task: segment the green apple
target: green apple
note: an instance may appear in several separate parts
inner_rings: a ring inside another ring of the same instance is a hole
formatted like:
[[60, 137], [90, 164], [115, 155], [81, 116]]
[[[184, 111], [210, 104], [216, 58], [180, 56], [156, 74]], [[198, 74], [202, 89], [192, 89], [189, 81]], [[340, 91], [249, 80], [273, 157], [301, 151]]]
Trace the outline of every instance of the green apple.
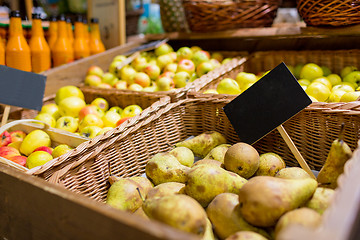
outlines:
[[244, 85], [243, 86], [241, 90], [243, 92], [252, 86], [254, 83], [248, 83]]
[[157, 65], [161, 70], [165, 68], [165, 66], [171, 63], [173, 63], [173, 59], [172, 58], [169, 54], [164, 54], [166, 55], [162, 55], [158, 57], [157, 58]]
[[89, 67], [86, 75], [93, 75], [97, 76], [101, 78], [104, 73], [102, 69], [98, 66], [92, 65], [94, 66]]
[[360, 84], [360, 71], [354, 71], [346, 75], [343, 79], [344, 82], [349, 82], [354, 84], [355, 86], [355, 90]]
[[184, 59], [191, 59], [193, 55], [193, 54], [192, 50], [188, 47], [182, 47], [178, 49], [176, 53], [177, 53], [177, 57], [179, 60]]
[[55, 158], [56, 158], [68, 152], [69, 150], [70, 152], [73, 148], [72, 149], [69, 145], [65, 144], [61, 144], [57, 146], [53, 149], [52, 153], [52, 157]]
[[102, 82], [105, 83], [109, 84], [110, 86], [114, 86], [116, 82], [120, 81], [119, 80], [115, 75], [109, 72], [108, 72], [104, 74], [102, 78]]
[[55, 103], [58, 104], [64, 99], [70, 97], [76, 97], [80, 98], [84, 100], [84, 95], [81, 90], [77, 87], [75, 86], [71, 86], [71, 85], [69, 86], [65, 86], [60, 88], [56, 93], [55, 99]]
[[194, 46], [190, 47], [190, 48], [193, 53], [195, 53], [202, 50], [202, 48], [198, 46]]
[[209, 61], [205, 61], [207, 62], [203, 62], [199, 64], [196, 68], [196, 72], [197, 76], [201, 77], [201, 76], [206, 74], [214, 69], [214, 65]]
[[98, 76], [94, 75], [87, 75], [84, 80], [84, 84], [88, 86], [97, 86], [102, 83], [102, 78]]
[[136, 70], [133, 68], [129, 66], [127, 66], [123, 67], [120, 71], [120, 79], [125, 81], [129, 84], [132, 84], [133, 83], [133, 79], [136, 73]]
[[143, 89], [144, 88], [140, 85], [136, 83], [131, 84], [128, 88], [128, 90], [137, 91], [142, 91]]
[[156, 85], [151, 85], [153, 86], [146, 87], [141, 90], [144, 92], [156, 92], [157, 89]]
[[355, 88], [353, 84], [349, 82], [342, 82], [338, 84], [337, 83], [334, 87], [333, 85], [332, 91], [339, 89], [343, 90], [347, 92], [354, 92], [355, 90]]
[[82, 128], [80, 132], [80, 136], [86, 137], [89, 138], [93, 138], [98, 135], [98, 134], [102, 129], [101, 127], [95, 126], [87, 126], [83, 128]]
[[121, 115], [121, 114], [123, 110], [121, 107], [117, 106], [115, 106], [111, 107], [108, 111], [109, 112], [115, 112]]
[[293, 75], [298, 79], [301, 79], [300, 76], [301, 69], [303, 68], [304, 64], [296, 64], [293, 71]]
[[173, 79], [169, 77], [162, 77], [158, 79], [157, 78], [156, 84], [158, 92], [159, 91], [168, 91], [173, 88], [172, 87], [174, 83]]
[[118, 55], [114, 57], [113, 60], [114, 61], [122, 62], [123, 61], [127, 59], [128, 58], [124, 55]]
[[213, 52], [211, 55], [211, 59], [215, 59], [220, 63], [223, 61], [224, 57], [222, 53], [218, 52]]
[[102, 119], [104, 124], [103, 126], [106, 127], [110, 127], [114, 128], [116, 127], [116, 123], [121, 119], [121, 115], [118, 113], [114, 111], [107, 111], [103, 117]]
[[57, 104], [53, 103], [50, 103], [43, 105], [41, 109], [40, 113], [47, 113], [51, 115], [55, 118], [55, 120], [59, 118], [61, 116]]
[[47, 152], [43, 151], [38, 151], [31, 153], [28, 157], [26, 162], [26, 166], [30, 169], [31, 169], [35, 167], [43, 165], [48, 162], [52, 160], [53, 158], [51, 154]]
[[102, 128], [98, 133], [97, 136], [100, 135], [105, 134], [103, 133], [109, 132], [107, 131], [114, 129], [111, 127], [106, 127]]
[[112, 87], [110, 84], [106, 83], [102, 83], [104, 82], [101, 83], [98, 85], [96, 87], [104, 89], [111, 89]]
[[322, 68], [318, 65], [314, 63], [309, 63], [304, 65], [300, 72], [300, 78], [303, 79], [307, 79], [311, 81], [315, 79], [323, 76], [323, 72]]
[[323, 71], [323, 76], [325, 76], [325, 77], [331, 74], [332, 73], [329, 67], [325, 66], [321, 66], [321, 67]]
[[200, 63], [205, 62], [210, 60], [209, 56], [207, 55], [205, 51], [199, 50], [201, 51], [198, 51], [194, 53], [192, 59], [190, 59], [194, 62], [195, 66], [198, 66]]
[[101, 97], [94, 99], [91, 103], [90, 105], [94, 105], [98, 107], [100, 109], [105, 112], [109, 109], [109, 103], [103, 98], [99, 98]]
[[327, 78], [330, 82], [332, 85], [333, 86], [334, 86], [342, 82], [342, 81], [341, 77], [337, 74], [331, 74], [327, 76]]
[[51, 145], [51, 141], [50, 137], [45, 131], [37, 129], [32, 131], [25, 137], [20, 146], [20, 153], [24, 154], [24, 155], [28, 156], [37, 148], [41, 146], [46, 146], [50, 147]]
[[241, 91], [238, 84], [234, 79], [229, 78], [225, 78], [221, 80], [217, 86], [217, 87], [216, 91], [220, 94], [226, 94], [237, 95], [241, 93]]
[[78, 117], [81, 109], [86, 106], [86, 104], [84, 100], [78, 97], [72, 96], [74, 97], [69, 97], [62, 100], [60, 102], [58, 105], [60, 114], [62, 116], [67, 116]]
[[143, 70], [143, 69], [147, 67], [148, 63], [146, 57], [140, 56], [136, 57], [131, 63], [131, 65], [137, 72], [138, 70], [138, 72]]
[[221, 63], [216, 59], [210, 59], [211, 64], [212, 64], [214, 69], [217, 68], [221, 66]]
[[75, 133], [78, 128], [78, 119], [70, 116], [62, 116], [64, 117], [60, 117], [56, 122], [56, 128], [64, 130], [70, 132]]
[[192, 75], [191, 73], [190, 82], [194, 82], [193, 81], [199, 78], [196, 73], [193, 73]]
[[290, 65], [286, 65], [290, 72], [294, 75], [294, 66]]
[[149, 76], [151, 80], [156, 80], [159, 76], [161, 71], [159, 67], [155, 64], [150, 64], [142, 71], [145, 73]]
[[114, 88], [121, 90], [123, 90], [127, 89], [127, 82], [123, 80], [120, 80], [114, 84]]
[[109, 69], [108, 71], [114, 75], [117, 76], [121, 75], [120, 74], [120, 72], [118, 68], [122, 63], [121, 61], [114, 61], [109, 65]]
[[46, 123], [51, 127], [55, 127], [56, 123], [56, 122], [55, 118], [51, 115], [47, 113], [40, 113], [33, 119], [39, 120]]
[[236, 78], [235, 79], [239, 86], [242, 91], [244, 91], [245, 86], [249, 83], [255, 83], [258, 79], [255, 74], [251, 73], [243, 72], [239, 72], [236, 76]]
[[341, 96], [340, 102], [348, 102], [357, 101], [357, 100], [360, 96], [360, 91], [356, 91], [352, 92], [347, 92]]
[[159, 46], [155, 48], [154, 53], [155, 51], [156, 56], [159, 56], [167, 54], [174, 51], [172, 47], [169, 44], [165, 43], [164, 43]]
[[323, 84], [329, 88], [330, 90], [332, 89], [332, 85], [330, 81], [327, 77], [319, 77], [321, 78], [317, 78], [312, 81], [313, 82], [319, 82]]
[[215, 90], [217, 89], [209, 89], [207, 90], [206, 90], [202, 93], [205, 94], [220, 94]]
[[227, 63], [231, 61], [233, 59], [231, 58], [225, 58], [221, 63], [222, 65]]
[[[87, 114], [80, 122], [79, 127], [78, 127], [80, 131], [85, 127], [88, 126], [96, 126], [102, 128], [104, 125], [102, 118], [95, 114]], [[106, 115], [105, 113], [104, 117]]]
[[332, 91], [329, 97], [328, 102], [340, 102], [341, 97], [346, 93], [346, 91], [339, 89]]
[[326, 86], [323, 84], [319, 82], [312, 82], [307, 88], [305, 92], [309, 95], [312, 96], [321, 102], [326, 102], [329, 97], [331, 93], [330, 89]]
[[302, 79], [298, 80], [298, 83], [303, 86], [307, 86], [311, 83], [310, 80], [305, 79]]
[[347, 66], [345, 67], [341, 70], [340, 75], [342, 79], [346, 77], [345, 76], [354, 71], [357, 71], [358, 69], [357, 67], [353, 66]]
[[175, 75], [173, 79], [174, 83], [176, 88], [181, 88], [186, 86], [186, 85], [190, 80], [190, 75], [189, 73], [184, 71], [180, 71], [180, 72], [175, 73]]
[[150, 78], [146, 73], [142, 72], [137, 72], [134, 77], [134, 83], [140, 85], [142, 87], [146, 87], [150, 86], [151, 82], [151, 80]]
[[132, 117], [142, 112], [142, 108], [138, 105], [130, 105], [126, 107], [123, 110], [122, 115], [121, 113], [121, 118], [130, 117]]
[[177, 63], [170, 63], [166, 65], [163, 70], [164, 72], [168, 71], [176, 73], [178, 65]]

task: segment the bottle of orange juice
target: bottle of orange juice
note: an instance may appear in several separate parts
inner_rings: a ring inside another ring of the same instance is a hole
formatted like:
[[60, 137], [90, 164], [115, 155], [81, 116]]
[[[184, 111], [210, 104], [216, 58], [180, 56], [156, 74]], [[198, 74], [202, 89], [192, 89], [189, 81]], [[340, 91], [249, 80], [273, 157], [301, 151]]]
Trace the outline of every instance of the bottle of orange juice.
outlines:
[[75, 60], [80, 59], [86, 57], [90, 55], [90, 52], [88, 44], [87, 45], [86, 40], [84, 37], [84, 29], [82, 16], [78, 16], [75, 22], [75, 35], [73, 47], [74, 49], [74, 58]]
[[29, 44], [31, 51], [31, 57], [32, 71], [36, 73], [39, 73], [49, 69], [51, 66], [51, 60], [50, 49], [45, 39], [41, 21], [40, 14], [33, 14], [32, 17], [32, 35]]
[[5, 50], [1, 36], [0, 38], [0, 65], [5, 65]]
[[104, 45], [101, 40], [100, 35], [99, 26], [99, 22], [97, 18], [91, 18], [90, 29], [90, 44], [89, 42], [90, 49], [90, 53], [91, 55], [103, 52], [105, 51], [105, 49]]
[[50, 19], [49, 28], [49, 33], [48, 44], [51, 50], [52, 50], [53, 47], [55, 42], [56, 42], [58, 29], [58, 25], [56, 16], [52, 16]]
[[71, 45], [73, 45], [74, 39], [73, 29], [72, 26], [71, 20], [68, 16], [68, 18], [66, 18], [66, 22], [68, 37]]
[[[84, 35], [84, 37], [88, 46], [89, 46], [90, 40], [89, 28], [87, 19], [85, 18], [83, 18]], [[90, 51], [90, 46], [89, 49]]]
[[56, 41], [53, 47], [52, 54], [53, 63], [54, 67], [71, 62], [75, 59], [74, 58], [73, 48], [69, 41], [67, 34], [67, 29], [65, 16], [61, 14], [58, 20], [58, 36]]
[[31, 72], [32, 68], [31, 67], [31, 55], [30, 48], [23, 34], [20, 12], [18, 11], [11, 11], [10, 15], [9, 38], [6, 46], [5, 53], [6, 65], [10, 67], [25, 71]]

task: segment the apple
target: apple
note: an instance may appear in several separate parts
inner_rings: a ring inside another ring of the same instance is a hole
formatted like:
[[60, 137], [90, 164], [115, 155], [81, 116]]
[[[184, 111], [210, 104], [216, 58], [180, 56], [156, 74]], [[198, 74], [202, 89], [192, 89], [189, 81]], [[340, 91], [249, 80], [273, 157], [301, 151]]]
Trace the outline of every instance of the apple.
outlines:
[[56, 120], [61, 116], [57, 104], [53, 103], [49, 103], [44, 105], [43, 105], [41, 109], [40, 113], [47, 113], [53, 116], [55, 119]]
[[61, 129], [70, 132], [75, 133], [78, 128], [78, 119], [75, 118], [70, 116], [64, 116], [62, 117], [61, 117], [57, 120], [55, 128]]
[[252, 86], [254, 83], [245, 83], [247, 84], [243, 85], [243, 88], [240, 90], [243, 92]]
[[138, 105], [128, 105], [130, 106], [125, 107], [121, 115], [121, 118], [130, 117], [132, 117], [142, 112], [142, 108]]
[[32, 131], [25, 137], [20, 146], [20, 153], [24, 154], [24, 155], [28, 156], [37, 148], [41, 146], [46, 146], [50, 147], [51, 145], [51, 141], [50, 137], [45, 131], [38, 129]]
[[113, 74], [109, 72], [108, 72], [104, 74], [102, 78], [102, 82], [105, 83], [109, 84], [110, 86], [114, 86], [114, 84], [118, 81], [120, 80]]
[[176, 53], [177, 53], [177, 56], [178, 60], [185, 59], [191, 59], [193, 54], [192, 50], [188, 47], [182, 47], [178, 49]]
[[213, 52], [211, 55], [211, 59], [215, 59], [220, 63], [223, 61], [224, 57], [220, 52]]
[[102, 78], [98, 76], [94, 75], [87, 75], [84, 80], [84, 84], [88, 86], [97, 86], [102, 83]]
[[113, 88], [110, 84], [104, 83], [100, 83], [100, 84], [96, 86], [96, 87], [104, 89], [109, 89]]
[[84, 95], [80, 89], [78, 87], [69, 85], [70, 86], [65, 86], [60, 88], [56, 93], [55, 98], [55, 103], [58, 104], [64, 99], [70, 97], [77, 97], [83, 100], [84, 100]]
[[357, 71], [358, 69], [357, 67], [353, 66], [347, 66], [343, 68], [340, 73], [341, 78], [345, 78], [345, 76], [354, 71]]
[[141, 72], [137, 72], [134, 77], [134, 82], [135, 84], [139, 84], [142, 87], [146, 87], [150, 86], [151, 82], [151, 80], [149, 76], [145, 73]]
[[133, 83], [133, 79], [136, 73], [136, 70], [133, 68], [129, 66], [124, 66], [120, 71], [120, 79], [125, 81], [129, 84], [132, 84]]
[[117, 106], [115, 106], [111, 107], [108, 111], [109, 112], [115, 112], [121, 115], [121, 114], [123, 110], [121, 107]]
[[145, 73], [149, 76], [151, 80], [156, 80], [159, 76], [161, 71], [159, 67], [155, 64], [150, 64], [142, 71]]
[[57, 146], [56, 146], [52, 152], [52, 157], [55, 158], [56, 158], [68, 152], [69, 151], [73, 150], [72, 149], [69, 145], [65, 144], [61, 144]]
[[328, 87], [321, 83], [317, 82], [312, 82], [307, 88], [305, 92], [316, 99], [321, 102], [326, 102], [326, 101], [329, 97], [331, 93], [330, 89]]
[[332, 73], [330, 69], [326, 66], [320, 66], [323, 71], [323, 76], [325, 76], [325, 77], [331, 74]]
[[172, 87], [174, 84], [174, 82], [172, 78], [167, 77], [163, 77], [159, 78], [156, 82], [158, 92], [159, 91], [170, 91], [168, 90], [172, 89]]
[[128, 58], [124, 55], [118, 55], [114, 57], [113, 60], [114, 61], [121, 62], [127, 59]]
[[336, 85], [332, 87], [332, 91], [339, 89], [343, 90], [347, 92], [354, 92], [355, 90], [355, 88], [353, 84], [349, 82], [342, 82], [338, 84], [336, 84]]
[[174, 77], [173, 80], [176, 88], [180, 88], [185, 87], [187, 83], [188, 83], [190, 79], [190, 75], [189, 73], [184, 71], [179, 71], [181, 72], [177, 72]]
[[87, 71], [87, 74], [85, 75], [92, 75], [97, 76], [101, 78], [104, 73], [102, 69], [98, 66], [92, 65], [94, 66], [89, 67]]
[[225, 78], [221, 80], [217, 86], [216, 91], [220, 94], [226, 94], [237, 95], [241, 93], [241, 91], [238, 84], [234, 79], [229, 78]]
[[131, 118], [132, 117], [122, 117], [116, 124], [116, 126], [119, 126], [120, 125], [127, 120]]
[[175, 73], [177, 70], [178, 65], [175, 63], [170, 63], [166, 65], [163, 70], [164, 72], [168, 71], [173, 72]]
[[127, 89], [127, 82], [123, 80], [120, 80], [114, 84], [114, 88], [121, 90], [123, 90]]
[[227, 58], [223, 59], [224, 60], [220, 63], [222, 64], [225, 64], [231, 61], [233, 59], [231, 58]]
[[8, 159], [14, 156], [19, 156], [21, 155], [19, 151], [15, 148], [7, 146], [3, 146], [1, 147], [0, 148], [0, 157], [2, 157]]
[[[38, 120], [44, 122], [47, 124], [51, 127], [55, 127], [56, 123], [56, 122], [55, 118], [51, 115], [47, 113], [40, 113], [33, 119]], [[40, 124], [43, 125], [45, 124]]]
[[140, 56], [136, 57], [131, 63], [131, 66], [137, 71], [141, 71], [145, 68], [146, 68], [148, 64], [147, 61], [146, 57]]
[[209, 55], [208, 57], [208, 52], [206, 52], [202, 50], [201, 50], [199, 51], [198, 51], [193, 54], [192, 61], [194, 62], [195, 66], [198, 66], [200, 63], [205, 62], [210, 60]]
[[62, 100], [61, 101], [58, 105], [60, 114], [62, 116], [67, 116], [78, 117], [81, 109], [86, 106], [86, 104], [84, 100], [78, 97], [69, 97]]
[[101, 127], [95, 126], [87, 126], [80, 130], [80, 136], [86, 137], [89, 138], [93, 138], [97, 136], [98, 134], [102, 129]]
[[52, 160], [53, 159], [52, 155], [47, 152], [43, 151], [38, 151], [31, 153], [28, 157], [26, 162], [26, 166], [30, 169], [34, 168], [35, 167], [43, 165], [48, 162]]
[[360, 71], [352, 71], [343, 78], [343, 82], [349, 82], [354, 84], [355, 86], [355, 90], [360, 84]]
[[340, 101], [341, 102], [348, 102], [357, 101], [360, 96], [360, 91], [355, 91], [353, 92], [347, 92], [341, 96]]
[[98, 107], [94, 105], [88, 105], [86, 106], [80, 110], [79, 115], [78, 117], [80, 121], [87, 115], [90, 114], [94, 114], [100, 116], [98, 117], [102, 117], [104, 114], [103, 110], [102, 110]]
[[342, 81], [341, 77], [337, 74], [331, 74], [327, 76], [328, 79], [332, 85], [333, 86], [334, 86], [342, 82]]
[[93, 100], [90, 105], [94, 105], [98, 107], [100, 109], [105, 112], [109, 109], [109, 105], [107, 101], [108, 100], [106, 100], [103, 98], [97, 98]]
[[18, 156], [13, 156], [8, 159], [24, 167], [26, 167], [26, 165], [27, 157], [20, 155], [16, 155]]
[[194, 73], [196, 68], [194, 62], [188, 59], [183, 59], [178, 62], [178, 66], [177, 70], [178, 72], [183, 71], [188, 72], [190, 75]]
[[10, 133], [8, 131], [4, 131], [0, 136], [1, 137], [0, 140], [0, 147], [5, 146], [6, 146], [12, 142]]
[[195, 53], [202, 50], [202, 48], [198, 46], [194, 46], [190, 47], [190, 48], [193, 53]]
[[[163, 72], [159, 77], [158, 79], [163, 77], [167, 77], [172, 79], [175, 75], [175, 73], [171, 72]], [[155, 82], [154, 82], [155, 84], [157, 83]]]
[[41, 146], [37, 148], [32, 152], [40, 151], [44, 151], [50, 153], [48, 154], [52, 154], [53, 149], [51, 147], [45, 146]]
[[109, 132], [107, 131], [114, 129], [111, 127], [105, 127], [101, 129], [97, 134], [97, 136], [101, 135], [107, 132]]
[[300, 79], [299, 78], [298, 83], [303, 86], [307, 86], [310, 85], [311, 81], [310, 83], [310, 80], [304, 79]]
[[159, 56], [167, 54], [174, 51], [172, 47], [168, 44], [166, 43], [162, 43], [160, 46], [156, 47], [154, 51], [157, 57], [158, 56]]
[[13, 142], [7, 145], [7, 146], [12, 147], [18, 150], [19, 150], [21, 145], [22, 141], [16, 141], [14, 142]]
[[205, 62], [203, 62], [199, 64], [196, 68], [196, 72], [197, 76], [201, 77], [203, 75], [213, 70], [214, 69], [214, 65], [209, 61]]
[[[87, 126], [96, 126], [102, 128], [104, 126], [104, 122], [103, 122], [102, 118], [101, 118], [96, 114], [87, 114], [80, 122], [79, 127], [80, 133], [82, 129]], [[106, 114], [105, 112], [105, 114], [104, 117]]]
[[107, 112], [106, 112], [102, 119], [104, 124], [103, 126], [106, 127], [110, 127], [114, 128], [116, 127], [116, 123], [121, 119], [121, 115], [114, 111], [109, 111]]
[[140, 85], [136, 83], [131, 84], [128, 88], [128, 90], [137, 91], [142, 91], [143, 89], [144, 88]]
[[169, 63], [173, 63], [173, 59], [172, 58], [169, 54], [164, 54], [166, 55], [162, 55], [157, 58], [157, 65], [160, 69], [164, 69], [166, 65], [171, 64]]
[[214, 69], [220, 67], [221, 65], [221, 63], [216, 59], [210, 59], [211, 64], [213, 65]]
[[20, 130], [18, 130], [10, 132], [11, 140], [11, 142], [23, 141], [23, 140], [26, 136], [27, 135], [24, 131]]
[[157, 88], [156, 89], [156, 85], [151, 85], [153, 86], [146, 87], [141, 90], [144, 92], [156, 92]]
[[247, 85], [249, 83], [255, 83], [258, 79], [255, 74], [252, 73], [240, 72], [236, 75], [236, 77], [235, 79], [239, 86], [242, 91], [244, 90], [246, 84]]
[[332, 91], [329, 97], [328, 102], [340, 102], [341, 97], [347, 92], [341, 89], [337, 89], [333, 91]]
[[109, 72], [116, 76], [119, 76], [120, 73], [118, 67], [123, 63], [120, 61], [113, 61], [109, 66], [108, 72]]
[[323, 76], [323, 71], [320, 66], [314, 63], [306, 63], [302, 68], [300, 72], [300, 78], [303, 79], [307, 79], [311, 81], [315, 79]]
[[317, 78], [312, 81], [313, 82], [319, 82], [323, 84], [329, 88], [330, 90], [332, 89], [332, 85], [331, 82], [326, 78], [328, 77], [319, 77], [321, 78]]
[[192, 82], [198, 78], [197, 74], [195, 73], [193, 73], [190, 78], [190, 82]]
[[217, 90], [215, 89], [209, 89], [207, 90], [206, 90], [202, 93], [205, 94], [219, 94]]

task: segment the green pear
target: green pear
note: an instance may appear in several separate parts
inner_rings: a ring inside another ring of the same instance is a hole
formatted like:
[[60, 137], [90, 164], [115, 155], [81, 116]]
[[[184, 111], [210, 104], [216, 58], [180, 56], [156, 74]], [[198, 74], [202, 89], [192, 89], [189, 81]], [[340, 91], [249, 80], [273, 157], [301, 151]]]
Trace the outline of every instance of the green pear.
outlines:
[[317, 181], [319, 182], [320, 186], [335, 189], [337, 186], [337, 180], [339, 176], [343, 173], [345, 163], [352, 157], [352, 152], [350, 148], [344, 141], [342, 137], [343, 128], [342, 128], [339, 139], [335, 139], [332, 143], [329, 153], [326, 160], [317, 177]]
[[193, 164], [192, 168], [201, 164], [210, 164], [220, 167], [222, 167], [222, 163], [216, 160], [210, 159], [203, 159], [198, 161], [197, 161]]
[[209, 131], [201, 134], [193, 138], [180, 142], [175, 145], [177, 147], [185, 147], [189, 148], [193, 152], [195, 156], [202, 158], [204, 158], [211, 150], [212, 149], [219, 145], [227, 143], [225, 138], [221, 133], [214, 131]]
[[259, 234], [255, 232], [249, 231], [239, 231], [241, 232], [236, 232], [236, 233], [232, 235], [225, 239], [228, 240], [266, 240], [268, 239]]
[[212, 159], [218, 161], [222, 163], [224, 163], [224, 157], [226, 152], [231, 145], [232, 144], [222, 144], [214, 148], [206, 155], [204, 159]]
[[312, 197], [304, 206], [312, 209], [316, 211], [320, 214], [324, 214], [323, 213], [330, 205], [333, 200], [335, 192], [333, 189], [327, 188], [318, 187]]
[[288, 167], [286, 168], [280, 169], [275, 175], [275, 177], [289, 179], [296, 179], [307, 178], [311, 178], [311, 177], [306, 171], [299, 167]]
[[268, 176], [255, 176], [248, 181], [240, 190], [239, 194], [240, 212], [247, 222], [253, 225], [261, 227], [270, 227], [276, 224], [277, 220], [286, 212], [302, 206], [311, 198], [317, 187], [317, 181], [311, 178], [297, 179], [285, 179]]
[[234, 193], [238, 193], [241, 188], [247, 181], [247, 180], [231, 172], [217, 166], [211, 165], [202, 164], [190, 169], [188, 173], [188, 177], [185, 188], [185, 193], [190, 196], [197, 200], [204, 208], [212, 201], [214, 197], [221, 193], [228, 192]]
[[146, 199], [143, 204], [142, 207], [147, 216], [151, 219], [159, 221], [181, 230], [202, 236], [204, 235], [206, 228], [207, 215], [205, 211], [197, 201], [190, 197], [186, 195], [180, 194], [176, 194], [158, 198], [154, 198]]
[[287, 228], [293, 225], [300, 225], [305, 227], [308, 228], [314, 229], [320, 225], [322, 220], [321, 215], [315, 211], [311, 209], [304, 207], [297, 209], [288, 212], [283, 215], [279, 220], [276, 225], [275, 230], [275, 238], [278, 238], [282, 231]]
[[224, 163], [225, 169], [236, 173], [242, 177], [247, 178], [247, 179], [254, 175], [258, 168], [260, 163], [260, 158], [258, 153], [256, 149], [250, 145], [246, 143], [241, 142], [233, 145], [227, 150], [224, 159]]
[[207, 218], [206, 221], [206, 227], [205, 232], [202, 238], [200, 239], [203, 240], [215, 240], [215, 238], [212, 227], [211, 221]]
[[194, 155], [192, 151], [189, 148], [185, 147], [177, 147], [175, 148], [169, 152], [171, 154], [176, 157], [179, 162], [183, 165], [188, 166], [186, 167], [190, 167], [193, 165], [194, 161]]
[[[122, 178], [112, 184], [108, 191], [107, 196], [106, 203], [115, 208], [126, 211], [133, 212], [142, 206], [143, 200], [141, 197], [146, 197], [147, 193], [145, 189], [141, 185], [135, 181], [127, 178]], [[139, 190], [141, 194], [140, 197]]]
[[271, 153], [265, 153], [260, 155], [260, 161], [258, 170], [255, 173], [256, 176], [275, 176], [275, 175], [279, 170], [284, 169], [286, 165], [284, 161], [278, 154], [270, 152]]
[[251, 231], [259, 233], [264, 236], [268, 237], [268, 235], [263, 229], [255, 227], [246, 222], [240, 213], [239, 208], [239, 198], [237, 194], [231, 193], [221, 193], [215, 197], [207, 207], [206, 212], [209, 218], [213, 225], [215, 233], [221, 238], [219, 239], [224, 239], [235, 233], [239, 231]]
[[187, 179], [186, 174], [190, 168], [183, 165], [178, 161], [176, 157], [175, 157], [169, 153], [158, 153], [153, 156], [148, 162], [145, 167], [145, 172], [147, 177], [156, 185], [166, 182], [176, 182], [185, 183]]
[[151, 181], [145, 177], [138, 176], [134, 176], [129, 178], [130, 179], [138, 183], [145, 191], [147, 193], [154, 187]]
[[147, 194], [147, 199], [152, 198], [161, 197], [176, 194], [184, 194], [185, 190], [185, 184], [176, 182], [165, 182], [167, 183], [162, 183], [156, 186], [150, 190]]

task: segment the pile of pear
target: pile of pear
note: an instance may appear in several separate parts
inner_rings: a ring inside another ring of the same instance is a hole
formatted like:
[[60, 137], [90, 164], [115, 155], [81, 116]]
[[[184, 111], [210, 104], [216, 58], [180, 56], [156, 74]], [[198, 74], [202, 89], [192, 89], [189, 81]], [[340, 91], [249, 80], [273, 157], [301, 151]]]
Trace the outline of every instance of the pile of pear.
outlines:
[[107, 195], [106, 203], [115, 208], [133, 213], [146, 219], [158, 221], [184, 231], [198, 235], [203, 239], [280, 239], [285, 230], [295, 224], [314, 229], [322, 223], [322, 215], [331, 204], [334, 198], [337, 178], [343, 171], [345, 162], [351, 158], [352, 152], [348, 145], [342, 140], [337, 139], [333, 142], [328, 156], [316, 180], [300, 167], [287, 167], [282, 157], [277, 154], [270, 152], [259, 154], [257, 150], [251, 145], [241, 142], [234, 144], [229, 144], [226, 139], [220, 132], [210, 131], [177, 143], [171, 151], [155, 154], [147, 163], [145, 167], [146, 176], [124, 178], [112, 176], [109, 179], [111, 185]]

